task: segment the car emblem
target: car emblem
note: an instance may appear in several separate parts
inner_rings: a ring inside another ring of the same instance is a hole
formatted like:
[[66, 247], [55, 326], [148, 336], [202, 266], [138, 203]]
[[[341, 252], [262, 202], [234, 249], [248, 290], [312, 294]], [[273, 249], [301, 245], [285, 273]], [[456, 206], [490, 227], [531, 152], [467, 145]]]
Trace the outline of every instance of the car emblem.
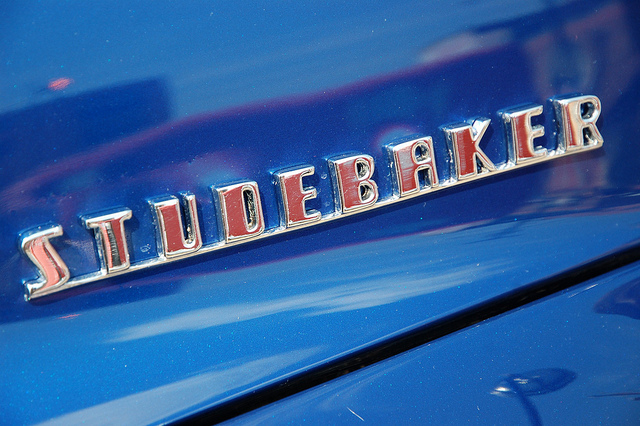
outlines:
[[307, 209], [305, 202], [318, 196], [315, 188], [303, 186], [303, 178], [315, 174], [313, 165], [279, 170], [273, 174], [279, 200], [280, 224], [267, 230], [263, 214], [258, 184], [251, 180], [224, 186], [211, 186], [216, 208], [216, 214], [222, 233], [218, 241], [203, 245], [199, 226], [195, 196], [188, 192], [148, 200], [156, 220], [158, 257], [131, 264], [129, 256], [125, 222], [132, 218], [132, 210], [125, 208], [81, 217], [84, 226], [94, 233], [95, 245], [101, 265], [99, 270], [88, 274], [72, 277], [68, 268], [49, 240], [63, 235], [62, 225], [43, 225], [24, 232], [20, 238], [20, 248], [36, 267], [39, 275], [37, 279], [24, 281], [26, 301], [96, 281], [180, 260], [353, 215], [518, 168], [601, 147], [604, 140], [595, 124], [601, 113], [601, 102], [595, 95], [552, 98], [557, 129], [557, 148], [553, 150], [535, 146], [534, 140], [545, 135], [542, 125], [532, 125], [532, 118], [543, 114], [543, 106], [533, 104], [499, 111], [505, 134], [507, 161], [495, 165], [479, 145], [491, 122], [489, 118], [475, 118], [465, 122], [442, 127], [449, 154], [450, 179], [439, 181], [431, 136], [391, 144], [384, 147], [392, 170], [393, 192], [389, 197], [381, 199], [373, 175], [375, 166], [374, 158], [366, 154], [353, 154], [327, 158], [333, 186], [334, 212], [324, 215], [317, 211]]

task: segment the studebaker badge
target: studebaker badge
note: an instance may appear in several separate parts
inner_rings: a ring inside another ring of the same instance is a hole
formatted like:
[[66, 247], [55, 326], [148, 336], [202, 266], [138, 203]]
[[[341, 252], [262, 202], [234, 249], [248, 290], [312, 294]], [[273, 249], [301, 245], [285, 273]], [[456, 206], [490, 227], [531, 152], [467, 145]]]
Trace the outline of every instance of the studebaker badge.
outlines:
[[103, 279], [172, 262], [345, 217], [378, 208], [471, 181], [555, 158], [602, 147], [603, 139], [596, 125], [601, 112], [601, 101], [595, 96], [553, 97], [557, 133], [557, 146], [555, 150], [535, 146], [534, 140], [545, 134], [542, 125], [532, 125], [532, 118], [543, 114], [543, 106], [534, 104], [498, 111], [504, 126], [507, 160], [497, 165], [484, 153], [479, 144], [491, 122], [489, 118], [477, 118], [461, 123], [442, 127], [449, 153], [450, 179], [439, 181], [431, 137], [424, 137], [385, 146], [392, 172], [393, 194], [381, 200], [373, 174], [375, 165], [373, 157], [365, 154], [345, 155], [327, 159], [332, 181], [335, 209], [330, 215], [307, 209], [305, 203], [318, 195], [314, 187], [304, 187], [302, 179], [315, 173], [313, 166], [285, 169], [273, 174], [279, 197], [280, 225], [266, 230], [257, 182], [251, 181], [211, 188], [217, 210], [216, 214], [222, 233], [218, 241], [204, 245], [201, 237], [195, 196], [187, 192], [180, 193], [180, 198], [169, 196], [148, 200], [156, 220], [158, 248], [158, 257], [131, 264], [125, 227], [133, 212], [129, 208], [97, 215], [81, 216], [83, 224], [95, 234], [95, 245], [101, 265], [99, 270], [85, 275], [72, 277], [68, 268], [49, 240], [63, 235], [62, 225], [44, 225], [25, 232], [20, 237], [20, 248], [36, 267], [39, 275], [37, 279], [24, 281], [26, 301]]

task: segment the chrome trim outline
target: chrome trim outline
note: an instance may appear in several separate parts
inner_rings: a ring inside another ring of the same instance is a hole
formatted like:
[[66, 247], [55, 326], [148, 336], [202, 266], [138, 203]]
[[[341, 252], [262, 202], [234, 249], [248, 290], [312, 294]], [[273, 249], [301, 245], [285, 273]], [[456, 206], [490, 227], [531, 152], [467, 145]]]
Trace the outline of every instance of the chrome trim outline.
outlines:
[[365, 154], [333, 157], [327, 159], [331, 171], [335, 206], [335, 211], [342, 214], [347, 214], [363, 210], [374, 205], [379, 198], [379, 194], [377, 184], [372, 179], [375, 166], [373, 157]]
[[[149, 202], [156, 216], [158, 237], [157, 239], [158, 251], [161, 257], [173, 258], [197, 252], [202, 246], [202, 240], [197, 211], [197, 207], [195, 195], [187, 192], [180, 193], [182, 200], [182, 209], [180, 207], [180, 200], [174, 196], [152, 199]], [[184, 212], [186, 223], [186, 230], [184, 225], [181, 210], [185, 211]]]
[[257, 182], [252, 181], [246, 181], [222, 187], [211, 186], [211, 189], [218, 206], [218, 218], [220, 226], [223, 232], [223, 238], [228, 243], [238, 241], [244, 241], [252, 239], [263, 233], [265, 229], [265, 224], [264, 217], [261, 205], [260, 195]]
[[455, 175], [458, 181], [473, 179], [489, 173], [498, 169], [478, 145], [487, 130], [491, 120], [483, 117], [477, 117], [466, 122], [446, 126], [442, 128], [453, 159], [451, 163], [451, 176]]
[[[439, 180], [434, 156], [433, 139], [429, 136], [409, 141], [391, 144], [385, 146], [391, 167], [394, 184], [393, 192], [396, 196], [403, 197], [417, 193], [424, 193], [439, 185]], [[421, 186], [421, 175], [424, 176], [425, 183]]]
[[127, 270], [130, 266], [130, 260], [124, 226], [124, 221], [132, 218], [132, 211], [126, 207], [125, 209], [91, 216], [82, 216], [81, 219], [87, 229], [93, 229], [94, 233], [97, 251], [101, 265], [101, 269], [105, 275], [111, 275], [115, 273]]
[[538, 162], [543, 161], [547, 155], [547, 150], [543, 147], [536, 147], [534, 143], [534, 139], [544, 136], [545, 130], [542, 125], [531, 126], [531, 118], [543, 114], [543, 105], [529, 104], [523, 106], [501, 111], [498, 112], [503, 121], [507, 144], [508, 158], [509, 163], [514, 164], [529, 162]]
[[556, 115], [556, 123], [558, 127], [558, 151], [564, 151], [581, 150], [600, 147], [603, 143], [603, 139], [596, 125], [596, 123], [601, 113], [601, 103], [599, 97], [587, 95], [586, 96], [570, 97], [557, 97], [552, 99]]
[[304, 166], [301, 168], [287, 168], [273, 173], [275, 183], [279, 190], [278, 193], [279, 202], [280, 222], [281, 226], [290, 227], [298, 226], [315, 222], [321, 219], [321, 213], [316, 210], [306, 210], [305, 205], [306, 201], [317, 197], [317, 190], [313, 187], [304, 187], [302, 179], [315, 173], [315, 168], [312, 166]]
[[41, 227], [28, 231], [21, 235], [20, 242], [20, 248], [36, 266], [40, 276], [35, 280], [24, 280], [25, 299], [30, 301], [30, 298], [44, 296], [58, 291], [70, 280], [70, 273], [69, 269], [50, 242], [49, 239], [63, 235], [63, 231], [62, 226], [56, 224], [45, 228]]

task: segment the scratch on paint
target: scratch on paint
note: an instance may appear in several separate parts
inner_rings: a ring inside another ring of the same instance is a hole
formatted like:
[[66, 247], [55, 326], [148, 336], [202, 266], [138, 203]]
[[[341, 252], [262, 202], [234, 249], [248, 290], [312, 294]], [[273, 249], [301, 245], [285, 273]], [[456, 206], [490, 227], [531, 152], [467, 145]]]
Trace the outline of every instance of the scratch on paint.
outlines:
[[64, 319], [62, 320], [71, 319], [80, 316], [80, 314], [71, 314], [69, 315], [58, 317], [58, 319]]
[[346, 407], [351, 413], [357, 417], [362, 421], [364, 421], [364, 419], [348, 407]]

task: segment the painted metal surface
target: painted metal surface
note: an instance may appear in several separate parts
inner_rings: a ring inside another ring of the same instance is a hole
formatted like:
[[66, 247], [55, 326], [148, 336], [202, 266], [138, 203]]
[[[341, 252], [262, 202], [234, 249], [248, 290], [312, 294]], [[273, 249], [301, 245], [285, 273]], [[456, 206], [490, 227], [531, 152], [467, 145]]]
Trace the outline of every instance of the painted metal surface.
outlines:
[[[505, 1], [477, 4], [396, 3], [382, 7], [353, 3], [347, 5], [267, 4], [261, 6], [155, 5], [128, 2], [125, 9], [75, 3], [67, 7], [27, 3], [2, 8], [2, 94], [0, 98], [1, 204], [0, 211], [0, 341], [5, 377], [0, 406], [11, 423], [67, 422], [70, 414], [113, 422], [150, 423], [177, 419], [291, 375], [494, 296], [570, 268], [639, 240], [639, 166], [636, 156], [640, 58], [635, 2], [528, 3], [515, 8]], [[36, 224], [51, 222], [62, 224], [66, 236], [51, 240], [74, 276], [100, 269], [102, 260], [96, 255], [94, 231], [80, 221], [118, 205], [131, 209], [128, 259], [134, 264], [170, 249], [156, 244], [155, 223], [159, 216], [147, 199], [190, 191], [197, 199], [202, 243], [208, 244], [220, 234], [210, 189], [249, 179], [259, 184], [266, 227], [279, 225], [277, 196], [271, 171], [314, 166], [316, 195], [306, 205], [325, 214], [335, 209], [327, 158], [356, 151], [370, 154], [376, 161], [374, 176], [383, 197], [394, 193], [384, 146], [407, 137], [433, 137], [435, 159], [444, 158], [445, 133], [438, 127], [479, 115], [491, 118], [485, 151], [496, 162], [504, 161], [500, 110], [530, 103], [543, 105], [545, 135], [539, 138], [549, 150], [555, 142], [550, 96], [575, 93], [597, 95], [602, 102], [601, 132], [606, 144], [600, 150], [531, 167], [345, 219], [160, 268], [84, 286], [46, 300], [25, 303], [21, 281], [37, 278], [33, 267], [17, 246], [18, 235]]]
[[[211, 186], [219, 231], [218, 239], [203, 246], [195, 195], [183, 191], [183, 209], [176, 197], [166, 196], [159, 202], [148, 200], [156, 216], [155, 229], [158, 256], [132, 264], [129, 259], [127, 231], [124, 222], [133, 218], [129, 208], [82, 218], [86, 228], [95, 232], [97, 254], [101, 261], [100, 269], [83, 275], [70, 277], [69, 270], [49, 240], [63, 235], [60, 224], [44, 224], [22, 234], [19, 246], [38, 271], [38, 279], [25, 282], [25, 301], [31, 300], [99, 281], [222, 250], [229, 250], [237, 245], [279, 236], [284, 233], [341, 219], [348, 215], [365, 213], [444, 189], [511, 171], [533, 164], [600, 148], [604, 143], [596, 124], [601, 112], [601, 104], [597, 97], [591, 95], [551, 99], [555, 107], [558, 132], [555, 149], [549, 150], [539, 146], [534, 154], [533, 134], [527, 131], [532, 128], [531, 117], [524, 113], [525, 121], [517, 120], [521, 138], [511, 134], [502, 149], [507, 153], [507, 160], [495, 165], [480, 146], [492, 120], [481, 118], [443, 128], [447, 140], [449, 156], [444, 158], [450, 169], [442, 176], [438, 176], [431, 136], [384, 147], [391, 150], [388, 176], [393, 175], [393, 194], [382, 200], [374, 177], [375, 159], [367, 154], [343, 155], [326, 159], [331, 172], [333, 211], [325, 215], [315, 209], [312, 217], [307, 217], [306, 200], [316, 198], [318, 192], [311, 185], [305, 189], [302, 174], [312, 175], [313, 166], [293, 171], [295, 178], [294, 186], [283, 187], [280, 172], [273, 173], [279, 193], [278, 218], [275, 225], [267, 229], [263, 212], [260, 190], [256, 181], [244, 181], [221, 187]], [[507, 117], [505, 121], [505, 133], [512, 133], [514, 118]], [[295, 205], [301, 219], [291, 220], [291, 208]], [[532, 154], [518, 158], [515, 153], [524, 149]], [[544, 134], [542, 126], [536, 125], [538, 138]], [[408, 191], [403, 188], [408, 179], [414, 188]], [[66, 271], [62, 276], [51, 271]], [[181, 220], [184, 212], [186, 224]]]
[[394, 423], [527, 425], [554, 424], [597, 424], [636, 425], [640, 417], [640, 265], [637, 263], [563, 292], [397, 356], [237, 418], [228, 424], [357, 424], [362, 421], [374, 424]]

